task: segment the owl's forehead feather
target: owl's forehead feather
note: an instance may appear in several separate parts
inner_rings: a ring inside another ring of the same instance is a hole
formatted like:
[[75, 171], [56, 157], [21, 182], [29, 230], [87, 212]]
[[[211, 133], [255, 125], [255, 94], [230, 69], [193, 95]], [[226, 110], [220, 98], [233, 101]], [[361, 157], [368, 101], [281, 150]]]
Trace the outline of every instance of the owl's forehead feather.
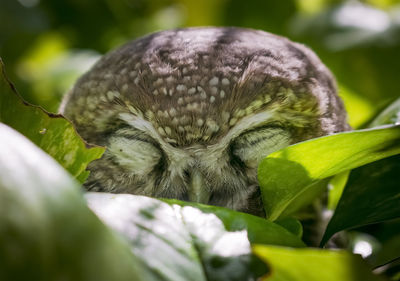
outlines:
[[70, 113], [77, 126], [101, 126], [112, 112], [128, 112], [136, 116], [140, 116], [152, 123], [161, 136], [182, 145], [198, 142], [209, 142], [222, 136], [242, 118], [264, 110], [279, 111], [285, 114], [292, 112], [321, 115], [331, 111], [336, 101], [334, 83], [329, 72], [311, 51], [284, 38], [260, 31], [232, 28], [193, 28], [160, 32], [150, 35], [129, 43], [105, 56], [85, 75], [78, 81], [71, 95], [77, 96], [75, 103], [79, 109]]

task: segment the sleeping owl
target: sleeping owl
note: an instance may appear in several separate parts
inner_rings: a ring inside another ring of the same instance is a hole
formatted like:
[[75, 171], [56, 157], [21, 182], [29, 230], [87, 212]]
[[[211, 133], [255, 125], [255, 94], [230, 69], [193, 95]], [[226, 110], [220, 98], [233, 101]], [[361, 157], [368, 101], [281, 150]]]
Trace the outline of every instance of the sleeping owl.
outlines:
[[165, 198], [172, 198], [221, 206], [257, 215], [262, 215], [262, 204], [257, 179], [257, 167], [261, 160], [272, 152], [298, 142], [348, 129], [344, 107], [336, 91], [335, 82], [330, 72], [310, 49], [282, 37], [261, 31], [238, 28], [189, 28], [158, 32], [135, 40], [103, 56], [89, 71], [80, 78], [64, 99], [60, 111], [73, 122], [77, 130], [87, 142], [108, 147], [103, 157], [89, 164], [90, 175], [84, 186], [89, 190], [119, 193], [127, 193]]

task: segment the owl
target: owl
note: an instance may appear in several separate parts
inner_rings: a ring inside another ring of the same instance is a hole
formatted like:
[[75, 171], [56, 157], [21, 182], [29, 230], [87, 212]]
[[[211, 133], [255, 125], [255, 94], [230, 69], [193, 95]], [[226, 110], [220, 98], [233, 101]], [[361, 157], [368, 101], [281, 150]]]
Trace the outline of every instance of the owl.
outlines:
[[211, 28], [189, 28], [158, 32], [135, 40], [105, 55], [85, 74], [77, 82], [64, 99], [60, 109], [61, 113], [71, 120], [82, 137], [90, 143], [105, 146], [106, 150], [102, 158], [89, 163], [88, 169], [91, 173], [84, 186], [91, 191], [135, 194], [163, 198], [172, 198], [225, 207], [262, 216], [262, 204], [257, 178], [257, 167], [261, 160], [269, 154], [294, 143], [348, 129], [344, 107], [336, 92], [335, 82], [330, 72], [310, 49], [282, 37], [261, 31], [238, 28]]

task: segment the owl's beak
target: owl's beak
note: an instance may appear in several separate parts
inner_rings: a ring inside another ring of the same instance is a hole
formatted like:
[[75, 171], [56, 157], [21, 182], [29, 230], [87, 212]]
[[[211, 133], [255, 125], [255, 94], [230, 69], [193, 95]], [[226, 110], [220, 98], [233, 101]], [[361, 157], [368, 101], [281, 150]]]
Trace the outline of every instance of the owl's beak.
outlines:
[[205, 183], [203, 175], [196, 169], [195, 168], [191, 174], [191, 176], [189, 186], [189, 201], [194, 202], [206, 204], [209, 202], [210, 196], [211, 195]]

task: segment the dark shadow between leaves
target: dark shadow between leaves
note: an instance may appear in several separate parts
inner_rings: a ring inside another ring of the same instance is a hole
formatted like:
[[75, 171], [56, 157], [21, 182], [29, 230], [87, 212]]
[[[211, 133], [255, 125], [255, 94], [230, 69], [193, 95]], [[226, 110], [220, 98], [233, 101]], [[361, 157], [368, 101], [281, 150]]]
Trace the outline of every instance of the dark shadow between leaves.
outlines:
[[400, 163], [400, 156], [396, 155], [364, 166], [356, 169], [351, 172], [348, 183], [346, 186], [340, 199], [334, 215], [329, 223], [324, 236], [321, 242], [321, 247], [325, 244], [333, 234], [342, 230], [349, 229], [369, 224], [372, 224], [400, 217], [400, 191], [399, 187]]

